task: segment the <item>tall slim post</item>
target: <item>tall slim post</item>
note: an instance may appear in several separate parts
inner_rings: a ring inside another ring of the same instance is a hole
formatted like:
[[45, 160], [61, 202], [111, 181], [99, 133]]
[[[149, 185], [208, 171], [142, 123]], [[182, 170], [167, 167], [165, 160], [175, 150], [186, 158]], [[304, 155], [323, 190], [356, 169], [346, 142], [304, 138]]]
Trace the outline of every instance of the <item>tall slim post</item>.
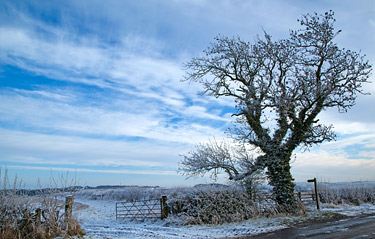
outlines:
[[168, 217], [168, 213], [167, 200], [167, 196], [162, 196], [161, 201], [161, 219], [164, 219]]
[[315, 196], [317, 208], [317, 210], [320, 210], [319, 197], [317, 184], [317, 180], [315, 177], [314, 179], [310, 179], [306, 181], [309, 182], [313, 182], [314, 184]]

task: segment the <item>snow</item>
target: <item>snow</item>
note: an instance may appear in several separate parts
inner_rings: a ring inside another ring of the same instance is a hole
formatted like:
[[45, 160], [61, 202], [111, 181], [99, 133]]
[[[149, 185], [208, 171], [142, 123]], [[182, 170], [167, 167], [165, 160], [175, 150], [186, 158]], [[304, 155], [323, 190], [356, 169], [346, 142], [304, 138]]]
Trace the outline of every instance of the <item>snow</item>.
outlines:
[[323, 204], [323, 208], [322, 211], [325, 212], [332, 212], [341, 214], [347, 216], [355, 216], [363, 214], [375, 214], [375, 205], [366, 203], [357, 206], [346, 204], [337, 205], [329, 204]]
[[[251, 235], [278, 230], [288, 227], [294, 223], [304, 220], [309, 217], [286, 217], [264, 218], [258, 218], [238, 223], [229, 223], [221, 225], [182, 225], [178, 218], [172, 217], [164, 220], [152, 219], [143, 221], [120, 220], [116, 220], [115, 207], [116, 201], [100, 200], [76, 199], [75, 202], [76, 207], [74, 213], [87, 233], [84, 239], [115, 238], [167, 238], [213, 238], [238, 237], [246, 235]], [[375, 213], [375, 205], [369, 204], [363, 204], [359, 206], [344, 205], [340, 206], [332, 205], [323, 205], [322, 212], [335, 212], [350, 216], [366, 213]], [[309, 216], [316, 216], [316, 211]]]

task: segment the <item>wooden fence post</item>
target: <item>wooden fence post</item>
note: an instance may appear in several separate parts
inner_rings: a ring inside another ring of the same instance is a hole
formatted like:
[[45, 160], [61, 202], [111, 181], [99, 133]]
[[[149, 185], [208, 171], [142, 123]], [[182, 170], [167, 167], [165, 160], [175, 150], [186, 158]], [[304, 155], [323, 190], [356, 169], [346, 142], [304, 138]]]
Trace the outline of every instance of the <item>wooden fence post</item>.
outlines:
[[65, 206], [65, 224], [67, 229], [69, 230], [70, 220], [72, 216], [73, 202], [73, 196], [68, 196], [66, 197]]
[[166, 204], [167, 200], [167, 196], [162, 196], [161, 201], [161, 219], [164, 219], [168, 217], [168, 211], [167, 202]]
[[42, 210], [39, 208], [35, 210], [36, 218], [36, 224], [38, 227], [41, 223], [41, 220]]
[[309, 182], [313, 182], [314, 184], [315, 196], [317, 208], [317, 210], [320, 210], [319, 197], [317, 184], [317, 180], [315, 177], [314, 179], [310, 179], [306, 181]]
[[116, 221], [118, 218], [118, 203], [116, 201]]

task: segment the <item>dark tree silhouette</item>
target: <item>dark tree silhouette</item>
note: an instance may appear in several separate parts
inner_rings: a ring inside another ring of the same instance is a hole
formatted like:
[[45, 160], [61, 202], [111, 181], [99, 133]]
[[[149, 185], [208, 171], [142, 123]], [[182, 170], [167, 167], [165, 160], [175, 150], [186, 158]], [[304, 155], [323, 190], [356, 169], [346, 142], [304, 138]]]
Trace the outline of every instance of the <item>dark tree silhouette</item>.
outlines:
[[[290, 162], [293, 151], [300, 146], [310, 146], [335, 139], [335, 135], [331, 125], [324, 125], [319, 122], [318, 116], [320, 112], [328, 108], [337, 107], [340, 112], [345, 112], [353, 106], [358, 94], [365, 94], [362, 89], [362, 83], [368, 82], [371, 70], [371, 66], [360, 53], [339, 48], [333, 39], [341, 32], [334, 30], [334, 13], [330, 11], [322, 15], [314, 14], [303, 15], [299, 21], [302, 27], [299, 31], [290, 30], [290, 38], [274, 41], [266, 32], [263, 39], [258, 38], [253, 44], [238, 38], [217, 37], [202, 57], [194, 58], [186, 64], [187, 68], [186, 80], [202, 83], [206, 94], [217, 97], [232, 97], [236, 103], [236, 112], [232, 115], [236, 118], [235, 126], [231, 131], [232, 135], [238, 140], [257, 147], [261, 152], [246, 169], [241, 171], [228, 169], [226, 163], [217, 165], [209, 170], [223, 169], [232, 180], [241, 180], [258, 170], [266, 169], [266, 173], [270, 183], [273, 187], [275, 198], [280, 208], [290, 212], [295, 211], [294, 186], [293, 180], [290, 170]], [[194, 171], [205, 170], [198, 164], [194, 165], [197, 159], [192, 152], [185, 156], [181, 164], [186, 174], [190, 174]], [[202, 154], [203, 159], [208, 155]]]

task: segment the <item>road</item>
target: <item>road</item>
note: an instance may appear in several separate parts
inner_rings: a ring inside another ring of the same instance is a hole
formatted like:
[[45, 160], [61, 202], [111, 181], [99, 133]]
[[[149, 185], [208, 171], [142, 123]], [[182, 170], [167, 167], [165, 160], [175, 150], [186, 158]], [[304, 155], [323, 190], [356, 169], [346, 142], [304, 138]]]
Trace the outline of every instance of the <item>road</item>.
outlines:
[[312, 238], [327, 239], [337, 239], [358, 238], [375, 239], [375, 214], [370, 215], [363, 215], [334, 220], [323, 222], [313, 222], [297, 225], [295, 227], [289, 228], [282, 230], [258, 235], [246, 237], [241, 237], [241, 239], [259, 238], [260, 239], [288, 239], [307, 238], [314, 239]]

